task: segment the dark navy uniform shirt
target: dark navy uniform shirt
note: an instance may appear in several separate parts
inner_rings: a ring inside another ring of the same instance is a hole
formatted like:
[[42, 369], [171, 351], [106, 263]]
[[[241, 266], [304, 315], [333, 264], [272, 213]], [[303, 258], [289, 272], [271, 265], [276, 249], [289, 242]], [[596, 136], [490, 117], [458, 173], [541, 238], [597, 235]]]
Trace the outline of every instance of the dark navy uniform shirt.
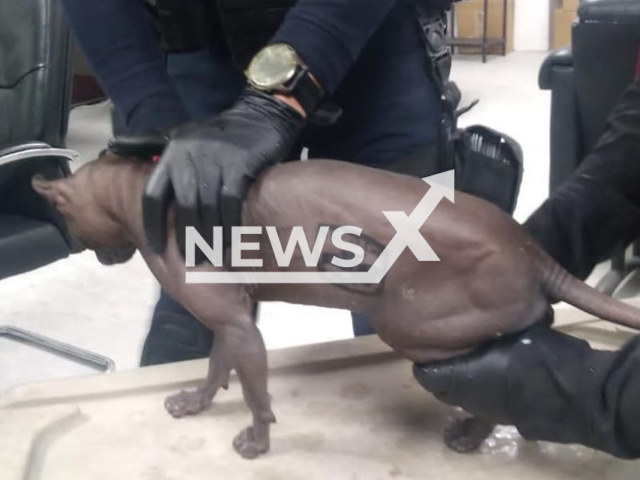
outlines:
[[[171, 127], [184, 121], [188, 118], [164, 66], [164, 56], [142, 0], [62, 0], [74, 30], [89, 61], [107, 92], [134, 130]], [[348, 74], [363, 88], [368, 88], [367, 83], [375, 82], [379, 68], [388, 68], [389, 62], [383, 60], [412, 51], [417, 52], [420, 48], [411, 0], [299, 0], [295, 7], [291, 10], [272, 41], [291, 44], [307, 64], [329, 94], [335, 92]]]

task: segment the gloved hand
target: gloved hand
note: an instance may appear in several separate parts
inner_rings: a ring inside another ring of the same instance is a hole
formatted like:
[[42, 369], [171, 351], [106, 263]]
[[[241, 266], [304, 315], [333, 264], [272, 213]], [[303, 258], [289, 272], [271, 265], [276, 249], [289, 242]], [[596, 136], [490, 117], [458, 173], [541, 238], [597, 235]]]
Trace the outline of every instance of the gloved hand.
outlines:
[[414, 376], [421, 386], [434, 395], [438, 400], [450, 405], [463, 408], [467, 412], [498, 424], [513, 425], [514, 421], [509, 408], [509, 370], [518, 345], [528, 341], [525, 334], [524, 338], [514, 337], [493, 342], [468, 355], [450, 360], [437, 362], [426, 365], [414, 365], [413, 370]]
[[[297, 111], [270, 95], [247, 88], [233, 107], [221, 114], [201, 122], [194, 122], [178, 128], [163, 138], [171, 139], [146, 186], [143, 202], [144, 225], [148, 241], [155, 252], [162, 253], [166, 245], [167, 211], [170, 202], [175, 201], [178, 244], [184, 253], [186, 226], [194, 226], [205, 239], [211, 238], [213, 226], [223, 226], [225, 246], [228, 246], [232, 227], [240, 225], [242, 203], [253, 180], [266, 168], [285, 160], [306, 120]], [[120, 154], [140, 152], [145, 138], [134, 140], [121, 139], [111, 144], [111, 150]], [[146, 153], [152, 154], [161, 148], [163, 135], [148, 136]]]
[[[539, 386], [546, 387], [546, 382], [553, 378], [556, 373], [564, 374], [560, 369], [555, 373], [553, 366], [558, 360], [561, 351], [570, 356], [585, 346], [585, 342], [551, 329], [550, 326], [553, 322], [553, 310], [549, 309], [542, 321], [522, 333], [494, 341], [467, 355], [426, 365], [414, 365], [413, 374], [422, 387], [434, 394], [443, 403], [463, 408], [467, 412], [498, 424], [518, 425], [523, 416], [530, 417], [531, 412], [525, 412], [530, 401], [544, 404], [544, 399], [527, 399], [527, 405], [518, 404], [518, 398], [521, 393], [528, 389], [529, 394], [536, 393]], [[545, 356], [548, 351], [555, 348], [560, 351], [550, 359]], [[536, 374], [541, 374], [542, 381], [535, 385]]]
[[473, 354], [446, 362], [424, 366], [414, 366], [414, 374], [419, 383], [443, 402], [464, 408], [470, 413], [499, 424], [515, 425], [522, 436], [530, 440], [543, 440], [564, 443], [577, 443], [606, 452], [621, 458], [640, 458], [640, 429], [636, 420], [640, 388], [637, 372], [640, 359], [640, 337], [635, 338], [619, 352], [594, 350], [584, 341], [540, 324], [517, 336], [500, 340]]

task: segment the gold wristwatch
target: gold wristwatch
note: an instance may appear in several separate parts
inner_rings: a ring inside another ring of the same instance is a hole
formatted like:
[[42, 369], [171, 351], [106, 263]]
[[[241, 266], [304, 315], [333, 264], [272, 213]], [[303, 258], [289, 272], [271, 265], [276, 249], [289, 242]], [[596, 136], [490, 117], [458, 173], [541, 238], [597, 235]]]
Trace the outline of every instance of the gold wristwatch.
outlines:
[[257, 90], [272, 93], [280, 93], [290, 95], [297, 100], [308, 115], [314, 111], [323, 97], [323, 90], [313, 79], [308, 68], [289, 44], [273, 44], [267, 46], [257, 53], [249, 65], [245, 73], [249, 84]]

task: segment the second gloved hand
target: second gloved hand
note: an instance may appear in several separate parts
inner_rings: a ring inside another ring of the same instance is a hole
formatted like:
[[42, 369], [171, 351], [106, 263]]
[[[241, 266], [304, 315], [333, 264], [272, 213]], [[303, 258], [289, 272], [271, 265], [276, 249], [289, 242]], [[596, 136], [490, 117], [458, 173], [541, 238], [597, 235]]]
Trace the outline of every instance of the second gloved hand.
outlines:
[[433, 394], [438, 400], [450, 405], [463, 408], [467, 412], [498, 424], [514, 424], [509, 405], [509, 373], [515, 351], [522, 339], [512, 337], [495, 342], [470, 354], [449, 360], [425, 365], [414, 365], [413, 374], [422, 387]]
[[290, 152], [304, 123], [304, 118], [292, 108], [268, 94], [246, 89], [233, 107], [219, 115], [201, 122], [190, 123], [173, 131], [170, 136], [171, 140], [149, 180], [146, 187], [143, 202], [145, 232], [152, 248], [158, 253], [162, 253], [166, 246], [167, 234], [167, 210], [171, 202], [175, 201], [176, 231], [180, 248], [184, 252], [186, 227], [194, 226], [205, 239], [212, 239], [213, 226], [222, 226], [226, 245], [230, 237], [232, 227], [240, 225], [242, 203], [253, 180], [266, 168], [284, 160]]
[[606, 452], [621, 458], [640, 458], [640, 430], [636, 423], [638, 390], [633, 380], [637, 371], [639, 338], [635, 338], [620, 352], [593, 350], [586, 341], [578, 339], [539, 323], [522, 334], [500, 340], [467, 356], [423, 366], [414, 365], [414, 374], [419, 383], [443, 402], [461, 407], [470, 413], [498, 424], [515, 425], [522, 436], [530, 440], [542, 440], [568, 444], [580, 444]]

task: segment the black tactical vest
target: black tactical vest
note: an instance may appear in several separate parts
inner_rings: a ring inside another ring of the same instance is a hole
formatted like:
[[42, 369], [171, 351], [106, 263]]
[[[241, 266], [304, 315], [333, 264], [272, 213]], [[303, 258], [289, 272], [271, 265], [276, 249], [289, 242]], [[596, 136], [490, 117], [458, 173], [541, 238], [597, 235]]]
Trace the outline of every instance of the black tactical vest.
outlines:
[[[252, 57], [274, 36], [288, 12], [295, 4], [297, 0], [144, 0], [152, 13], [159, 31], [165, 49], [169, 51], [190, 51], [209, 46], [226, 49], [239, 67], [244, 68]], [[452, 3], [459, 0], [413, 0], [432, 12], [440, 12], [450, 9]]]
[[243, 67], [247, 65], [250, 60], [274, 35], [282, 23], [290, 8], [295, 5], [296, 0], [216, 0], [223, 28], [232, 57], [237, 64]]
[[[294, 6], [297, 0], [215, 0], [218, 5], [218, 10], [231, 53], [237, 64], [246, 65], [249, 61], [269, 40], [276, 32], [283, 21], [289, 9]], [[460, 0], [412, 0], [419, 4], [425, 9], [432, 13], [445, 11], [451, 8], [452, 3]]]
[[153, 19], [163, 47], [167, 52], [184, 52], [200, 50], [206, 47], [212, 47], [220, 51], [227, 51], [227, 44], [216, 0], [143, 0]]

